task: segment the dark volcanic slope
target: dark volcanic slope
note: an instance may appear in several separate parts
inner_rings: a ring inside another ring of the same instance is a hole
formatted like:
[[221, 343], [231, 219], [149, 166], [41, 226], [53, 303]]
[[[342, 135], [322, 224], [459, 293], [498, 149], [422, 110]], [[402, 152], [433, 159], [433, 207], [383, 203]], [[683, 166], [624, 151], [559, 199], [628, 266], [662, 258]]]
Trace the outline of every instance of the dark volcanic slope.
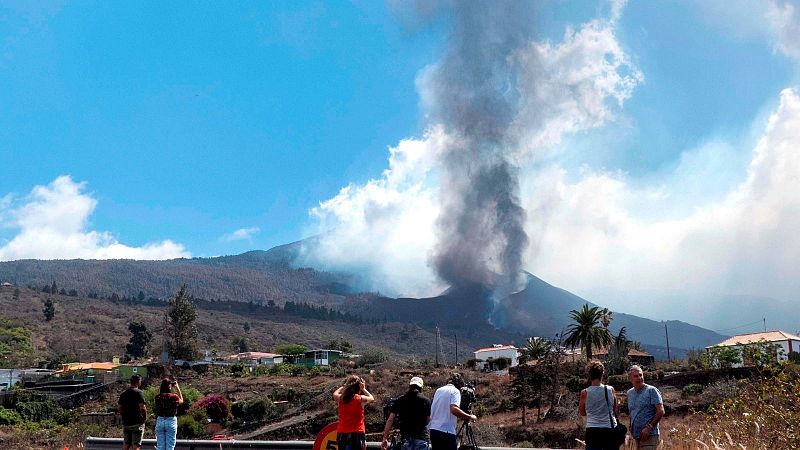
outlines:
[[[141, 291], [148, 297], [166, 298], [174, 295], [183, 283], [187, 283], [193, 295], [201, 299], [265, 303], [271, 300], [280, 306], [287, 301], [323, 304], [384, 322], [414, 323], [429, 329], [438, 325], [446, 336], [458, 335], [469, 341], [487, 344], [503, 342], [520, 344], [528, 336], [552, 337], [570, 324], [569, 312], [589, 302], [565, 290], [553, 286], [528, 273], [525, 289], [495, 303], [487, 289], [479, 286], [449, 290], [441, 296], [420, 299], [404, 298], [397, 299], [377, 298], [372, 295], [350, 295], [348, 276], [317, 271], [309, 268], [292, 268], [304, 242], [298, 242], [263, 251], [252, 251], [240, 255], [211, 258], [180, 259], [165, 261], [103, 260], [70, 260], [48, 261], [31, 260], [0, 262], [0, 282], [7, 281], [23, 286], [32, 285], [40, 288], [55, 281], [59, 288], [75, 289], [81, 297], [93, 292], [108, 298], [113, 292], [120, 296], [134, 297]], [[615, 333], [624, 325], [630, 338], [651, 346], [666, 346], [663, 322], [617, 313], [610, 329]], [[680, 349], [699, 348], [719, 342], [725, 337], [710, 331], [678, 321], [667, 321], [671, 347], [680, 355]]]
[[[553, 286], [530, 274], [526, 274], [528, 279], [526, 288], [503, 301], [503, 308], [506, 312], [506, 326], [515, 330], [543, 336], [554, 336], [570, 324], [569, 311], [580, 308], [583, 304], [596, 305], [562, 289]], [[615, 311], [610, 328], [615, 334], [622, 327], [626, 328], [627, 337], [639, 341], [646, 345], [666, 347], [665, 322], [653, 320]], [[669, 331], [670, 347], [678, 349], [700, 348], [720, 342], [727, 337], [712, 331], [677, 320], [667, 320], [666, 325]]]

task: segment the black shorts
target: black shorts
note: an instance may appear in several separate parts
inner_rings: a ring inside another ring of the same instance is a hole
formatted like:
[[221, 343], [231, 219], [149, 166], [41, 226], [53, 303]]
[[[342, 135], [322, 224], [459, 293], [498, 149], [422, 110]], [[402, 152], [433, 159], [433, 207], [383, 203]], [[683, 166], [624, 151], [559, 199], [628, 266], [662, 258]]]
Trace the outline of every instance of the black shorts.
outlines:
[[610, 428], [590, 427], [586, 429], [586, 450], [619, 450], [619, 445], [614, 445], [614, 429]]

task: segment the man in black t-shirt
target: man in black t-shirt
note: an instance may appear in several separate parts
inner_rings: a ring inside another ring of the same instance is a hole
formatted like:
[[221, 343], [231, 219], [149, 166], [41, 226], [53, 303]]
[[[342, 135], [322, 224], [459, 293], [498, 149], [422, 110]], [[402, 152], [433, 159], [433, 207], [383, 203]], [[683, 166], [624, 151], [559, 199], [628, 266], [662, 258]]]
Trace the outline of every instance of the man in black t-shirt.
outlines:
[[421, 394], [423, 380], [419, 377], [413, 377], [409, 383], [409, 389], [406, 394], [396, 400], [392, 406], [384, 430], [382, 444], [382, 450], [387, 450], [389, 445], [388, 438], [393, 426], [396, 417], [400, 417], [400, 431], [402, 446], [402, 450], [428, 450], [430, 446], [427, 425], [430, 420], [431, 402]]
[[130, 380], [130, 387], [123, 392], [119, 398], [117, 410], [122, 416], [124, 440], [123, 446], [123, 450], [140, 450], [142, 442], [145, 426], [147, 411], [146, 405], [143, 393], [139, 388], [141, 383], [141, 376], [137, 374], [133, 374]]

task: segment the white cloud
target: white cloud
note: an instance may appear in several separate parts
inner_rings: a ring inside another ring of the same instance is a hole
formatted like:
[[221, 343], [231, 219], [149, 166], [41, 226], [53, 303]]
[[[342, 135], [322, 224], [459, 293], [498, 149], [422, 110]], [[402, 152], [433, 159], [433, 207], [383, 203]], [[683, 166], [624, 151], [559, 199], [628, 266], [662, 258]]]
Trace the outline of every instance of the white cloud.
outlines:
[[777, 38], [777, 44], [779, 49], [786, 55], [796, 59], [800, 59], [800, 11], [797, 10], [799, 5], [797, 2], [773, 0], [768, 3], [768, 8], [766, 16]]
[[257, 235], [260, 231], [260, 228], [256, 227], [247, 227], [238, 229], [230, 233], [223, 235], [220, 239], [225, 242], [230, 242], [244, 240], [251, 240], [256, 233]]
[[88, 230], [88, 221], [98, 202], [90, 195], [84, 193], [85, 183], [74, 182], [69, 176], [60, 176], [46, 186], [36, 186], [24, 200], [22, 205], [13, 209], [10, 195], [4, 196], [5, 214], [0, 214], [0, 218], [5, 226], [18, 229], [18, 233], [10, 240], [0, 247], [0, 260], [32, 259], [167, 259], [190, 256], [189, 252], [181, 245], [170, 240], [149, 243], [141, 247], [132, 247], [119, 243], [110, 233]]
[[[795, 273], [800, 263], [800, 240], [796, 231], [800, 225], [800, 97], [795, 90], [787, 89], [781, 93], [781, 100], [754, 150], [744, 180], [714, 200], [696, 204], [693, 210], [679, 217], [667, 213], [673, 199], [683, 195], [684, 185], [699, 181], [684, 179], [704, 172], [705, 168], [687, 172], [677, 171], [656, 190], [639, 188], [623, 174], [588, 171], [572, 183], [564, 171], [555, 166], [531, 179], [523, 191], [530, 218], [529, 234], [539, 237], [539, 253], [530, 255], [530, 269], [552, 282], [582, 292], [596, 292], [602, 288], [624, 290], [685, 291], [697, 296], [723, 293], [765, 295], [781, 298], [793, 298], [800, 285]], [[696, 165], [714, 164], [716, 156], [700, 159], [685, 155]], [[653, 218], [653, 211], [661, 208], [666, 212], [659, 218]]]

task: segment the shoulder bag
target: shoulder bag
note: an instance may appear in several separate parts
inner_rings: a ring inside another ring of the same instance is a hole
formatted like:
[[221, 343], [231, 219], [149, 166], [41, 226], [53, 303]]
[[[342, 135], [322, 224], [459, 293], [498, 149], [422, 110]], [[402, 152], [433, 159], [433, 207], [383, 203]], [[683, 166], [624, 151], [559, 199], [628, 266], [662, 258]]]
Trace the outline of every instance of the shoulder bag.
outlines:
[[612, 443], [618, 447], [624, 444], [626, 439], [627, 433], [628, 431], [626, 426], [622, 424], [616, 416], [616, 413], [613, 414], [616, 419], [617, 424], [614, 428], [614, 420], [612, 420], [612, 409], [608, 397], [608, 386], [605, 386], [604, 389], [605, 399], [607, 404], [610, 424], [612, 427]]

